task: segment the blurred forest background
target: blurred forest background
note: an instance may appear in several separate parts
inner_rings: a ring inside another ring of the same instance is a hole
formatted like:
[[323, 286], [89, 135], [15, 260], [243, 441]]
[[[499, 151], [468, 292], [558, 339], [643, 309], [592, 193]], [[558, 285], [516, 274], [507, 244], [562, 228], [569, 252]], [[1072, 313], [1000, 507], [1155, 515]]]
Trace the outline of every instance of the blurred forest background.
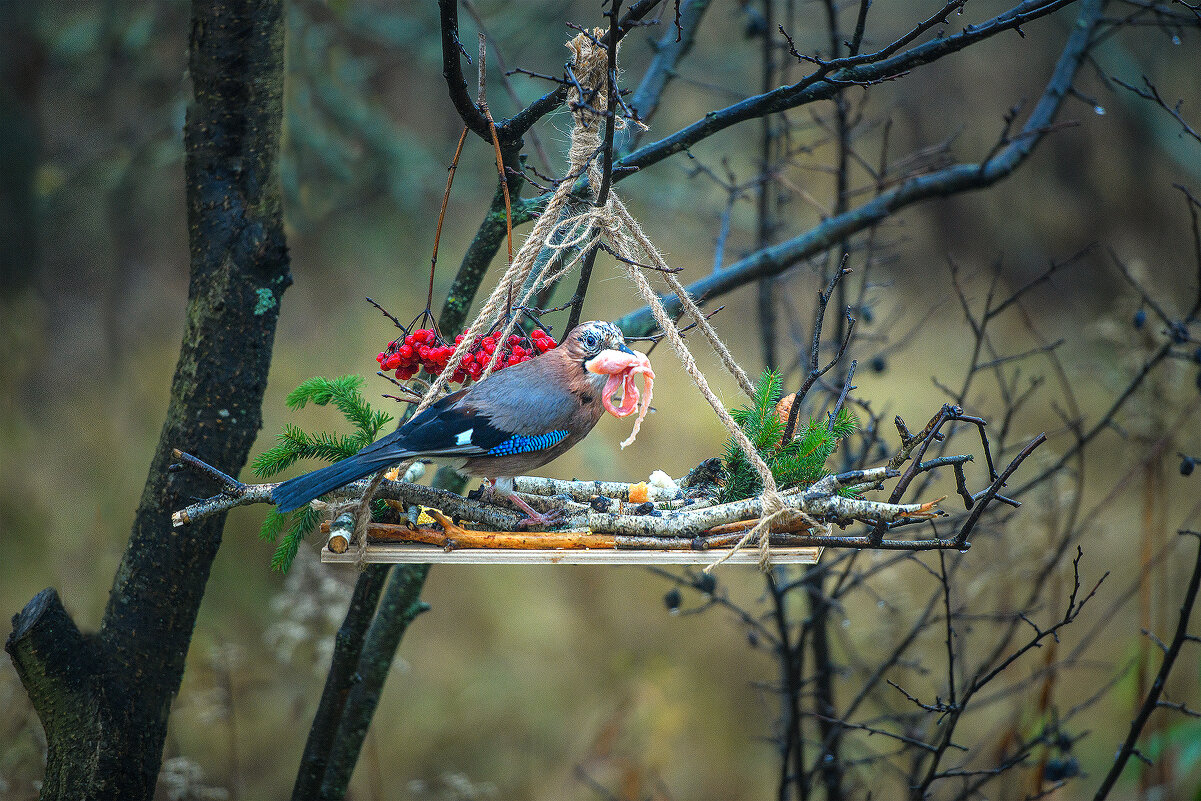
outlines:
[[[44, 587], [55, 586], [84, 631], [98, 624], [160, 429], [181, 334], [188, 272], [181, 130], [191, 90], [186, 70], [187, 2], [0, 3], [2, 259], [0, 320], [0, 610], [7, 619]], [[435, 567], [422, 596], [431, 606], [405, 637], [351, 788], [354, 798], [765, 798], [776, 791], [774, 662], [732, 613], [687, 590], [672, 614], [663, 598], [674, 583], [641, 567]], [[1104, 78], [1086, 62], [1051, 134], [1012, 177], [987, 190], [917, 204], [890, 220], [859, 318], [857, 397], [918, 427], [948, 399], [936, 383], [961, 384], [973, 341], [950, 285], [950, 262], [959, 266], [969, 297], [980, 302], [996, 269], [1004, 296], [1056, 262], [1092, 248], [1023, 298], [1027, 324], [997, 322], [1009, 353], [1064, 339], [1057, 353], [1085, 417], [1097, 419], [1136, 373], [1163, 331], [1156, 319], [1135, 327], [1142, 300], [1115, 266], [1119, 259], [1164, 308], [1181, 315], [1198, 291], [1188, 206], [1173, 184], [1201, 190], [1201, 147], [1165, 110]], [[310, 375], [367, 374], [369, 398], [388, 391], [373, 358], [396, 334], [366, 295], [407, 321], [420, 311], [445, 173], [462, 125], [446, 97], [435, 4], [289, 2], [282, 179], [294, 284], [283, 301], [258, 453], [288, 421], [335, 429], [341, 421], [325, 409], [289, 414], [283, 397]], [[273, 798], [290, 786], [355, 573], [319, 565], [314, 544], [286, 577], [270, 570], [271, 547], [256, 536], [264, 508], [231, 513], [194, 636], [165, 751], [160, 797]], [[1144, 584], [1158, 635], [1174, 622], [1193, 547], [1173, 532], [1201, 525], [1201, 475], [1181, 476], [1179, 454], [1201, 456], [1198, 364], [1176, 358], [1153, 376], [1089, 453], [1087, 503], [1106, 502], [1083, 542], [1088, 587], [1106, 570], [1113, 574], [1080, 628], [1104, 628], [1058, 701], [1065, 709], [1091, 695], [1146, 645], [1134, 592], [1148, 539], [1165, 552]], [[979, 159], [995, 144], [1011, 106], [1038, 97], [1077, 13], [1074, 6], [893, 81], [846, 95], [869, 140], [888, 130], [890, 152], [938, 165]], [[754, 192], [731, 196], [712, 175], [751, 179], [757, 168], [757, 122], [746, 122], [620, 183], [622, 195], [687, 283], [710, 272], [719, 240], [727, 263], [756, 248]], [[676, 477], [722, 449], [725, 433], [666, 347], [655, 351], [656, 407], [634, 448], [618, 451], [627, 424], [606, 418], [580, 447], [540, 471], [553, 476], [637, 481], [659, 468]], [[763, 18], [758, 3], [714, 2], [644, 141], [652, 141], [758, 89]], [[525, 75], [511, 76], [512, 100], [500, 79], [502, 65], [559, 75], [569, 22], [603, 25], [596, 2], [480, 2], [461, 12], [462, 41], [472, 44], [481, 19], [491, 40], [489, 102], [501, 119], [551, 88]], [[1201, 122], [1197, 29], [1142, 25], [1105, 40], [1091, 54], [1097, 66], [1138, 88], [1144, 75], [1196, 126]], [[1051, 520], [1071, 503], [1050, 486], [964, 556], [958, 570], [976, 597], [1011, 591], [1039, 565]], [[790, 131], [796, 153], [782, 179], [781, 229], [804, 231], [833, 208], [829, 103], [794, 111]], [[869, 649], [923, 602], [930, 578], [914, 558], [876, 576], [873, 597], [835, 608], [838, 650]], [[0, 798], [33, 798], [45, 758], [42, 730], [8, 658], [0, 661]], [[436, 305], [491, 201], [496, 175], [491, 151], [473, 138], [464, 152], [442, 234]], [[1103, 775], [1140, 699], [1130, 670], [1072, 724], [1080, 771]], [[778, 352], [785, 367], [804, 349], [824, 256], [770, 281], [782, 311]], [[1194, 721], [1164, 718], [1151, 734], [1173, 765], [1164, 798], [1194, 798], [1201, 781], [1201, 731]], [[713, 322], [751, 374], [763, 366], [753, 285], [727, 296]], [[614, 319], [642, 305], [609, 263], [599, 263], [584, 318]], [[540, 171], [561, 172], [571, 119], [562, 109], [539, 124], [526, 150]], [[636, 86], [671, 18], [633, 33], [622, 46], [623, 82]], [[1065, 429], [1054, 391], [1030, 401], [1012, 423], [1016, 438]], [[762, 603], [763, 580], [751, 567], [721, 567], [717, 592], [750, 610]], [[872, 26], [895, 35], [932, 11], [911, 0], [873, 8]], [[818, 5], [798, 1], [789, 31], [803, 52], [823, 36]], [[1174, 676], [1173, 700], [1197, 702], [1201, 665], [1194, 646]], [[1003, 408], [994, 386], [980, 381], [964, 407], [991, 420]], [[739, 403], [737, 388], [700, 346], [701, 364], [728, 403]], [[1014, 709], [1002, 698], [976, 734], [1013, 724]], [[993, 16], [1007, 5], [981, 0], [947, 27]], [[1053, 462], [1066, 444], [1053, 438], [1026, 474]], [[944, 645], [934, 630], [917, 647], [933, 660]], [[1091, 794], [1089, 782], [1058, 791], [1061, 799]]]

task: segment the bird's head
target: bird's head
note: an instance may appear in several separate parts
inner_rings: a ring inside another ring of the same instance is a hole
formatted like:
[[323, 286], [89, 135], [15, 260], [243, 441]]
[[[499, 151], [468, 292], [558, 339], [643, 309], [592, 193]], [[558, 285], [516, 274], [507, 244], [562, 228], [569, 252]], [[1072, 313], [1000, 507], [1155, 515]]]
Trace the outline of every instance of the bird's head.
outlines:
[[[629, 349], [620, 330], [610, 322], [592, 321], [577, 326], [568, 332], [560, 346], [569, 363], [578, 364], [584, 368], [584, 380], [600, 390], [603, 408], [616, 417], [627, 417], [637, 409], [639, 413], [630, 437], [621, 444], [623, 448], [633, 441], [642, 420], [649, 409], [654, 377], [648, 355]], [[644, 377], [645, 394], [639, 407], [640, 393], [633, 380], [637, 374]], [[619, 389], [623, 390], [620, 407], [613, 404], [613, 397]]]
[[629, 361], [638, 356], [626, 344], [620, 329], [611, 323], [603, 321], [589, 321], [578, 325], [566, 334], [560, 346], [571, 361], [582, 366], [587, 373], [601, 377], [620, 372]]

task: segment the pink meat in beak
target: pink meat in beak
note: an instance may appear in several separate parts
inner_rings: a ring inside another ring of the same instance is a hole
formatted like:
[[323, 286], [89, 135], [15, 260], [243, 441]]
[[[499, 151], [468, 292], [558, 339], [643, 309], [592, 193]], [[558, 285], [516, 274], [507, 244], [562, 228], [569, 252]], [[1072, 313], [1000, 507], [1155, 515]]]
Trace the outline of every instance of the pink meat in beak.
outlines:
[[[629, 416], [641, 402], [639, 413], [630, 436], [620, 444], [623, 449], [633, 442], [648, 411], [652, 397], [654, 374], [647, 356], [639, 352], [626, 352], [607, 348], [591, 360], [587, 368], [592, 372], [609, 376], [602, 392], [602, 402], [605, 410], [619, 418]], [[635, 375], [643, 375], [645, 395], [641, 395], [634, 381]], [[614, 406], [613, 397], [620, 386], [622, 390], [621, 406]]]

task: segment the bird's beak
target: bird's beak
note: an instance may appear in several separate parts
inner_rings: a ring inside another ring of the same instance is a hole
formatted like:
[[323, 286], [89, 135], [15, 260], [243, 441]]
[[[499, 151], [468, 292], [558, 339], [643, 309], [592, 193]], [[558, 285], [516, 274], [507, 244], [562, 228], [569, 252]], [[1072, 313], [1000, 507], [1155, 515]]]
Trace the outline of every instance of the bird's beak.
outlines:
[[618, 375], [630, 367], [644, 362], [649, 365], [649, 361], [644, 354], [633, 351], [623, 343], [615, 347], [606, 349], [585, 362], [585, 368], [591, 373], [601, 375]]

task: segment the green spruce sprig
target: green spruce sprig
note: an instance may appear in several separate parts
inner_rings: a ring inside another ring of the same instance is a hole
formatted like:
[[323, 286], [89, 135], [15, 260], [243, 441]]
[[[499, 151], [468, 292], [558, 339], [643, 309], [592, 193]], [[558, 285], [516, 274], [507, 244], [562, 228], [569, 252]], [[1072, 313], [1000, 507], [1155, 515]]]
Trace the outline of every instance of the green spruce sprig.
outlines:
[[[286, 403], [291, 410], [300, 410], [310, 403], [321, 406], [334, 405], [355, 429], [350, 435], [325, 432], [309, 433], [292, 424], [286, 424], [278, 438], [278, 444], [259, 455], [252, 464], [253, 473], [262, 478], [271, 477], [286, 469], [300, 459], [314, 458], [332, 462], [351, 456], [376, 439], [381, 429], [394, 418], [385, 412], [373, 410], [360, 391], [365, 379], [355, 374], [334, 379], [315, 377], [306, 380], [287, 396]], [[272, 568], [286, 573], [296, 556], [301, 542], [320, 523], [320, 514], [308, 504], [292, 512], [282, 514], [276, 509], [271, 509], [262, 525], [259, 536], [265, 541], [278, 544], [272, 559]]]
[[[731, 410], [731, 415], [755, 446], [770, 468], [779, 488], [783, 489], [812, 483], [828, 474], [825, 463], [837, 448], [839, 442], [854, 433], [858, 425], [856, 415], [844, 408], [839, 410], [832, 427], [823, 419], [812, 419], [786, 443], [781, 441], [787, 424], [775, 410], [782, 393], [782, 383], [779, 373], [769, 370], [763, 372], [758, 381], [751, 406]], [[731, 437], [727, 442], [724, 456], [725, 482], [720, 499], [725, 502], [748, 498], [762, 492], [762, 481], [741, 447]]]

